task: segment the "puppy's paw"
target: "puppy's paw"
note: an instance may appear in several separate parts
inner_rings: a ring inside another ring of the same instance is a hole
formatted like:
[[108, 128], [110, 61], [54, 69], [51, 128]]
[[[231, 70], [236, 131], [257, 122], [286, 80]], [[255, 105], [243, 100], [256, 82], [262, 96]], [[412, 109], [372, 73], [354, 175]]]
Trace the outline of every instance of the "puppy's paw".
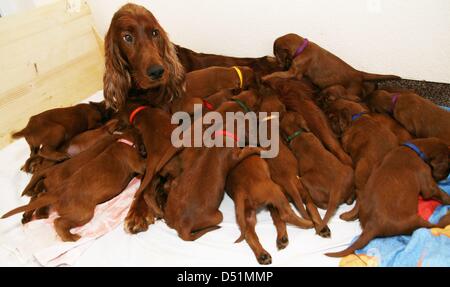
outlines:
[[270, 254], [264, 251], [264, 252], [257, 256], [258, 263], [262, 265], [268, 265], [272, 263], [272, 259]]
[[154, 216], [150, 213], [148, 208], [140, 209], [142, 208], [133, 208], [135, 209], [130, 209], [130, 210], [125, 220], [124, 227], [126, 232], [127, 232], [131, 234], [137, 234], [137, 233], [146, 231], [148, 229], [149, 225], [154, 223]]
[[287, 247], [289, 243], [289, 240], [287, 235], [286, 235], [278, 239], [277, 240], [277, 246], [278, 250], [281, 250]]
[[331, 232], [328, 226], [323, 227], [320, 231], [319, 230], [317, 234], [322, 237], [325, 238], [331, 238]]

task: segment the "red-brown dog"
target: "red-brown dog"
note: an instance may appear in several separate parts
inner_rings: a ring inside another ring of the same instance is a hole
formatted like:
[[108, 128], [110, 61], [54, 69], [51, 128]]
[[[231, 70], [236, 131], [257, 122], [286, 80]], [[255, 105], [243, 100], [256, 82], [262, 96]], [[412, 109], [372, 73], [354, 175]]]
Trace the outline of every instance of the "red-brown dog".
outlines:
[[282, 132], [286, 136], [286, 140], [298, 160], [299, 168], [299, 172], [303, 183], [313, 199], [315, 204], [322, 209], [327, 209], [322, 225], [316, 229], [320, 230], [325, 226], [340, 204], [350, 200], [353, 194], [354, 175], [352, 168], [341, 163], [335, 156], [325, 149], [318, 139], [309, 130], [304, 120], [299, 114], [292, 112], [287, 112], [281, 121], [280, 127]]
[[411, 141], [408, 146], [403, 145], [394, 149], [386, 155], [380, 165], [375, 168], [368, 180], [364, 192], [358, 197], [359, 205], [359, 218], [363, 230], [361, 235], [353, 244], [343, 251], [325, 254], [334, 257], [344, 257], [365, 246], [375, 237], [381, 237], [408, 234], [421, 227], [429, 228], [441, 226], [430, 223], [418, 215], [418, 199], [420, 194], [424, 199], [435, 199], [440, 201], [444, 204], [450, 204], [450, 196], [441, 190], [435, 182], [447, 178], [449, 171], [449, 149], [447, 144], [437, 138], [429, 138], [425, 139], [416, 139]]
[[[396, 136], [387, 128], [384, 127], [377, 122], [367, 108], [358, 103], [342, 99], [338, 99], [330, 104], [329, 109], [329, 118], [334, 121], [340, 135], [342, 135], [341, 139], [344, 150], [351, 156], [355, 165], [355, 191], [357, 199], [365, 191], [364, 187], [369, 177], [373, 170], [381, 161], [388, 152], [397, 147], [399, 143]], [[341, 215], [341, 218], [345, 220], [356, 220], [358, 213], [358, 200], [354, 209]]]
[[268, 165], [264, 160], [258, 156], [250, 156], [237, 165], [230, 173], [227, 178], [226, 185], [226, 191], [234, 201], [235, 205], [236, 215], [237, 222], [241, 231], [241, 237], [235, 242], [239, 242], [245, 239], [255, 254], [257, 261], [261, 264], [270, 264], [272, 261], [270, 254], [262, 247], [255, 230], [257, 210], [263, 207], [270, 207], [270, 212], [277, 230], [277, 248], [282, 249], [288, 245], [288, 235], [286, 229], [286, 222], [302, 228], [310, 228], [314, 226], [310, 220], [306, 220], [299, 217], [292, 211], [289, 203], [282, 191], [280, 186], [272, 181]]
[[28, 205], [17, 208], [5, 214], [2, 218], [8, 217], [19, 212], [31, 210], [45, 206], [52, 205], [58, 213], [60, 217], [54, 221], [55, 230], [63, 241], [76, 241], [81, 237], [70, 232], [71, 228], [81, 226], [87, 223], [92, 219], [96, 205], [111, 199], [119, 194], [126, 186], [135, 174], [143, 174], [145, 170], [145, 162], [134, 145], [135, 139], [131, 134], [124, 133], [121, 138], [111, 145], [94, 159], [85, 165], [54, 190], [47, 192]]
[[377, 90], [370, 96], [369, 103], [370, 107], [375, 111], [382, 113], [391, 113], [395, 119], [403, 125], [406, 129], [417, 137], [421, 138], [428, 137], [437, 137], [443, 140], [448, 145], [450, 145], [450, 112], [439, 107], [430, 101], [412, 92], [404, 92], [392, 93], [381, 90]]
[[321, 89], [324, 89], [336, 85], [340, 85], [346, 88], [349, 94], [357, 96], [361, 95], [363, 91], [363, 81], [370, 81], [400, 79], [398, 76], [372, 74], [363, 72], [356, 70], [339, 58], [316, 44], [296, 34], [288, 34], [276, 39], [274, 43], [274, 53], [279, 63], [285, 66], [288, 71], [274, 73], [263, 77], [263, 82], [274, 77], [285, 78], [295, 78], [300, 79], [304, 76], [308, 77], [313, 83]]

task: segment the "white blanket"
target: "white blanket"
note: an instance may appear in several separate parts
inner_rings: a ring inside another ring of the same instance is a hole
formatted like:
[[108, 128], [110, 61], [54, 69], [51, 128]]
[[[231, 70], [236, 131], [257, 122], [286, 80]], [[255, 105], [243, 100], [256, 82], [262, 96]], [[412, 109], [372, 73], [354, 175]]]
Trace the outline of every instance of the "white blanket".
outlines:
[[[251, 250], [245, 241], [235, 244], [234, 241], [239, 237], [240, 232], [235, 222], [234, 203], [226, 195], [219, 209], [225, 215], [220, 229], [210, 232], [193, 242], [187, 242], [180, 239], [175, 230], [168, 228], [162, 220], [151, 226], [147, 232], [134, 235], [127, 234], [124, 230], [123, 223], [111, 227], [111, 231], [97, 238], [83, 238], [77, 243], [61, 243], [49, 224], [41, 220], [23, 226], [20, 222], [22, 216], [18, 215], [0, 221], [0, 266], [59, 266], [63, 265], [78, 266], [259, 266]], [[337, 266], [340, 260], [322, 255], [330, 249], [347, 245], [355, 235], [360, 234], [359, 222], [343, 222], [338, 215], [352, 208], [344, 204], [340, 208], [329, 224], [332, 234], [332, 239], [325, 239], [318, 236], [313, 229], [304, 230], [288, 225], [289, 246], [279, 252], [276, 247], [276, 231], [268, 211], [258, 213], [256, 230], [262, 244], [272, 257], [272, 266]], [[31, 176], [19, 170], [29, 155], [29, 148], [23, 138], [0, 150], [0, 184], [1, 188], [0, 215], [20, 205], [28, 203], [29, 197], [21, 198], [20, 195]], [[101, 90], [86, 100], [98, 101], [102, 100], [102, 93]], [[65, 252], [63, 257], [52, 258], [54, 254]], [[127, 195], [123, 194], [121, 200], [127, 200]], [[320, 210], [322, 217], [326, 211]], [[135, 185], [126, 191], [131, 192]]]

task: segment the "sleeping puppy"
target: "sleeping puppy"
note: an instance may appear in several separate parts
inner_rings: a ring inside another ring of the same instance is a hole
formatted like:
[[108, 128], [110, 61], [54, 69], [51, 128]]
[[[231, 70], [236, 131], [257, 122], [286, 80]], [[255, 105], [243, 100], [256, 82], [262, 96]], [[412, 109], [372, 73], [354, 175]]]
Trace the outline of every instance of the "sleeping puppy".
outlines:
[[372, 74], [363, 72], [356, 70], [339, 58], [316, 44], [296, 34], [288, 34], [276, 39], [274, 43], [274, 53], [279, 64], [284, 66], [284, 68], [289, 70], [282, 72], [277, 72], [263, 77], [263, 82], [274, 77], [285, 78], [295, 78], [300, 79], [305, 76], [309, 78], [312, 82], [322, 90], [335, 85], [340, 85], [346, 88], [349, 94], [356, 96], [361, 96], [363, 91], [363, 81], [370, 81], [401, 79], [397, 76]]
[[248, 67], [219, 67], [211, 67], [204, 69], [191, 72], [186, 74], [186, 97], [193, 97], [204, 98], [224, 89], [232, 89], [238, 91], [248, 89], [250, 85], [254, 82], [254, 74], [252, 69]]
[[289, 203], [279, 186], [272, 181], [268, 165], [264, 160], [258, 156], [250, 156], [238, 164], [228, 175], [225, 188], [228, 194], [234, 201], [235, 205], [236, 219], [241, 231], [241, 237], [235, 241], [239, 242], [245, 239], [255, 254], [257, 261], [261, 264], [271, 264], [271, 255], [262, 247], [255, 230], [257, 210], [264, 207], [268, 207], [277, 230], [277, 248], [284, 249], [288, 244], [288, 235], [286, 229], [286, 222], [301, 228], [310, 228], [314, 226], [310, 220], [306, 220], [299, 217], [292, 211]]
[[373, 119], [377, 122], [382, 126], [390, 130], [397, 137], [399, 144], [412, 140], [414, 138], [408, 131], [405, 127], [404, 127], [397, 121], [387, 114], [376, 113], [372, 113], [371, 115]]
[[145, 162], [135, 145], [137, 139], [130, 133], [123, 133], [120, 138], [113, 143], [94, 159], [77, 171], [59, 186], [55, 190], [50, 190], [29, 204], [15, 209], [5, 214], [2, 218], [8, 217], [19, 212], [33, 210], [41, 207], [50, 205], [58, 212], [59, 216], [54, 222], [54, 226], [57, 233], [63, 241], [77, 241], [80, 237], [79, 235], [70, 233], [70, 229], [84, 225], [92, 219], [96, 205], [109, 200], [113, 198], [122, 192], [134, 175], [139, 174], [143, 174], [145, 170]]
[[43, 156], [50, 155], [58, 160], [63, 160], [69, 158], [68, 154], [61, 152], [57, 152], [57, 149], [65, 142], [78, 134], [87, 130], [99, 127], [106, 113], [106, 109], [104, 102], [98, 103], [91, 102], [88, 104], [79, 104], [71, 107], [51, 109], [31, 117], [26, 127], [20, 131], [13, 133], [12, 137], [16, 139], [24, 136], [30, 148], [30, 159], [24, 165], [23, 170], [27, 172], [33, 172], [33, 160], [36, 158], [35, 155]]
[[[334, 126], [336, 126], [341, 137], [341, 141], [344, 149], [351, 156], [355, 166], [354, 175], [355, 179], [356, 196], [358, 199], [365, 190], [364, 187], [372, 171], [381, 161], [388, 152], [397, 147], [399, 143], [396, 136], [387, 128], [379, 124], [373, 117], [366, 107], [358, 103], [342, 99], [339, 99], [330, 104], [329, 111], [330, 119], [335, 122]], [[354, 209], [346, 213], [342, 214], [340, 218], [346, 220], [353, 220], [357, 219], [358, 211], [358, 200]]]
[[418, 215], [418, 199], [420, 194], [424, 199], [434, 199], [446, 204], [450, 204], [450, 196], [439, 188], [436, 182], [446, 178], [449, 172], [449, 149], [446, 143], [437, 138], [428, 138], [424, 139], [414, 139], [406, 145], [399, 146], [388, 153], [377, 167], [373, 171], [368, 180], [363, 193], [358, 197], [359, 207], [359, 218], [363, 232], [354, 243], [343, 251], [325, 254], [332, 257], [344, 257], [365, 246], [374, 238], [399, 235], [406, 235], [421, 227], [432, 228], [442, 225], [431, 224]]
[[430, 137], [436, 137], [442, 139], [448, 145], [450, 145], [450, 112], [439, 107], [430, 101], [412, 92], [404, 92], [392, 93], [382, 90], [378, 90], [370, 95], [369, 104], [372, 110], [382, 113], [389, 113], [411, 133], [419, 138]]
[[322, 110], [317, 106], [311, 98], [314, 96], [312, 91], [300, 81], [293, 79], [272, 78], [265, 82], [279, 93], [281, 101], [285, 104], [287, 109], [293, 111], [300, 113], [302, 117], [303, 117], [312, 133], [322, 142], [324, 146], [336, 156], [340, 161], [346, 165], [352, 166], [352, 160], [343, 150], [336, 136], [331, 129], [326, 116]]
[[287, 112], [281, 121], [280, 126], [282, 132], [286, 138], [286, 140], [297, 159], [302, 182], [312, 197], [315, 204], [320, 208], [327, 209], [322, 225], [316, 228], [316, 230], [322, 230], [341, 203], [348, 202], [352, 199], [353, 195], [354, 176], [352, 168], [341, 163], [335, 156], [325, 149], [318, 139], [310, 132], [304, 120], [299, 114], [292, 112]]

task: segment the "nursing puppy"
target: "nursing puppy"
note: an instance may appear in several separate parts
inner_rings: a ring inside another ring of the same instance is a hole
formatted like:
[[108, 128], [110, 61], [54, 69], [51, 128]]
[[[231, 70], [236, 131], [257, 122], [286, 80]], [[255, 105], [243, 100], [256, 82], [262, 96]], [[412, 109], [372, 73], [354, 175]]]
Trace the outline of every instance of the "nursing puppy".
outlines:
[[274, 73], [263, 77], [263, 82], [273, 77], [286, 78], [295, 78], [300, 79], [305, 76], [309, 78], [313, 83], [321, 89], [324, 89], [336, 85], [340, 85], [346, 88], [351, 95], [360, 96], [363, 91], [363, 81], [370, 81], [401, 79], [397, 76], [372, 74], [356, 70], [339, 58], [316, 44], [296, 34], [287, 34], [276, 39], [274, 43], [274, 54], [279, 64], [284, 66], [287, 71]]
[[194, 71], [186, 74], [186, 97], [195, 97], [204, 98], [224, 89], [232, 89], [238, 91], [247, 89], [254, 82], [254, 74], [252, 69], [248, 67], [210, 67], [205, 69]]
[[350, 200], [353, 194], [354, 175], [352, 168], [341, 163], [335, 156], [325, 149], [318, 139], [310, 132], [304, 120], [299, 114], [292, 112], [287, 112], [281, 121], [280, 127], [282, 132], [286, 138], [286, 141], [298, 160], [299, 172], [303, 183], [313, 199], [314, 203], [320, 208], [327, 209], [322, 225], [316, 229], [320, 230], [325, 226], [340, 204]]
[[319, 138], [325, 147], [330, 151], [343, 163], [352, 167], [352, 160], [343, 150], [336, 136], [331, 129], [326, 116], [323, 112], [313, 101], [313, 91], [311, 90], [300, 81], [293, 79], [288, 79], [273, 78], [265, 82], [267, 84], [278, 92], [282, 101], [286, 106], [288, 110], [299, 112], [307, 123], [309, 128], [314, 135]]
[[[344, 149], [352, 158], [355, 165], [354, 175], [355, 179], [356, 196], [358, 199], [365, 190], [364, 188], [367, 181], [374, 168], [378, 165], [387, 153], [398, 146], [399, 143], [396, 136], [387, 128], [379, 124], [373, 117], [367, 108], [358, 103], [342, 99], [339, 99], [330, 104], [329, 111], [330, 118], [335, 124], [341, 137], [341, 141]], [[341, 215], [341, 219], [348, 220], [353, 220], [357, 218], [359, 201], [356, 202], [354, 209]]]
[[310, 228], [314, 226], [310, 220], [306, 220], [299, 217], [292, 211], [288, 201], [282, 192], [281, 187], [272, 181], [268, 165], [264, 160], [258, 156], [250, 156], [238, 164], [228, 175], [225, 188], [228, 194], [234, 201], [237, 222], [241, 231], [241, 237], [235, 241], [239, 242], [245, 239], [255, 254], [257, 261], [261, 264], [271, 264], [271, 255], [262, 247], [255, 230], [257, 210], [264, 207], [268, 207], [277, 230], [277, 248], [284, 249], [288, 244], [288, 235], [286, 229], [286, 222], [302, 228]]
[[87, 223], [92, 219], [96, 205], [109, 200], [118, 195], [124, 189], [135, 174], [143, 174], [145, 169], [145, 162], [135, 147], [136, 139], [130, 134], [125, 133], [115, 142], [94, 159], [80, 169], [54, 190], [47, 192], [28, 205], [17, 208], [5, 214], [2, 218], [5, 218], [22, 211], [28, 211], [45, 206], [50, 205], [58, 212], [59, 216], [54, 222], [55, 229], [57, 233], [63, 241], [76, 241], [81, 237], [77, 234], [73, 234], [69, 231], [73, 228], [81, 226]]
[[404, 92], [392, 93], [382, 90], [378, 90], [370, 95], [369, 104], [372, 110], [382, 113], [391, 113], [395, 119], [403, 125], [407, 130], [418, 138], [435, 137], [442, 139], [448, 145], [450, 145], [450, 112], [439, 107], [430, 101], [412, 92]]
[[[52, 109], [33, 116], [29, 120], [27, 126], [23, 129], [12, 134], [14, 139], [24, 137], [30, 148], [30, 157], [34, 159], [36, 154], [43, 156], [50, 154], [60, 160], [66, 159], [70, 156], [64, 153], [58, 153], [57, 150], [63, 143], [81, 132], [100, 126], [106, 112], [104, 103], [97, 103], [91, 102], [88, 104], [80, 104], [70, 107]], [[22, 169], [27, 172], [33, 172], [32, 166], [32, 162], [27, 161]]]
[[[268, 164], [272, 180], [281, 187], [283, 192], [288, 199], [293, 202], [295, 206], [303, 218], [310, 219], [313, 221], [315, 227], [317, 228], [322, 225], [322, 220], [316, 206], [314, 204], [311, 197], [308, 192], [304, 187], [298, 172], [298, 164], [295, 157], [283, 141], [279, 141], [279, 151], [277, 156], [273, 158], [267, 158], [265, 159]], [[279, 99], [277, 94], [271, 88], [263, 88], [260, 90], [262, 99], [259, 108], [259, 112], [268, 112], [268, 117], [259, 121], [267, 121], [267, 127], [271, 127], [272, 116], [269, 112], [279, 112], [279, 118], [283, 117], [286, 110], [285, 106]], [[326, 226], [320, 230], [315, 230], [321, 237], [330, 237], [330, 229]], [[268, 138], [272, 139], [272, 130], [268, 128]], [[304, 201], [307, 209], [302, 205]]]
[[325, 254], [332, 257], [344, 257], [365, 246], [375, 237], [380, 237], [400, 235], [406, 235], [421, 227], [430, 228], [440, 226], [428, 222], [418, 215], [418, 199], [420, 194], [424, 199], [434, 199], [440, 201], [444, 204], [450, 204], [450, 196], [441, 190], [435, 182], [447, 178], [449, 171], [449, 149], [446, 143], [437, 138], [428, 138], [424, 139], [415, 139], [411, 141], [412, 145], [408, 146], [400, 146], [389, 152], [371, 174], [365, 187], [365, 191], [358, 197], [359, 205], [359, 218], [363, 232], [354, 243], [343, 251]]
[[171, 124], [170, 114], [162, 109], [154, 108], [144, 105], [139, 101], [127, 101], [123, 113], [125, 116], [125, 121], [134, 126], [140, 132], [147, 156], [145, 174], [138, 189], [135, 194], [134, 200], [128, 212], [124, 226], [126, 231], [130, 233], [137, 233], [147, 230], [149, 225], [154, 222], [155, 217], [161, 217], [162, 213], [155, 200], [155, 195], [151, 193], [146, 194], [144, 191], [148, 188], [154, 177], [161, 169], [179, 150], [172, 145], [171, 140], [171, 135], [173, 130], [176, 126]]

